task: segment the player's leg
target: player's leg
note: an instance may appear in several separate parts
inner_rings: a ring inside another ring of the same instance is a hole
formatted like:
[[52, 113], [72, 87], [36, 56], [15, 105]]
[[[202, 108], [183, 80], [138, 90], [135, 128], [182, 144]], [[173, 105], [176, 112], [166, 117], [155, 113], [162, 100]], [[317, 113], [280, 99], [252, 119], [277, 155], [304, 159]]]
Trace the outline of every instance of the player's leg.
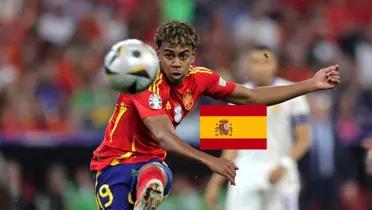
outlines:
[[298, 201], [299, 197], [299, 192], [281, 192], [276, 190], [273, 190], [266, 192], [264, 196], [264, 210], [297, 210], [299, 209], [299, 205]]
[[130, 190], [130, 186], [126, 181], [120, 180], [120, 176], [131, 176], [128, 174], [122, 174], [115, 173], [111, 170], [103, 171], [97, 173], [95, 179], [95, 185], [96, 199], [97, 205], [99, 210], [133, 210], [133, 203], [130, 203], [130, 199], [129, 194]]
[[263, 203], [262, 191], [257, 190], [253, 189], [248, 189], [244, 187], [234, 186], [229, 186], [227, 193], [226, 204], [226, 210], [262, 210], [262, 201]]
[[164, 198], [169, 192], [171, 186], [172, 180], [172, 175], [170, 170], [165, 164], [158, 162], [154, 162], [146, 164], [139, 169], [137, 177], [136, 190], [136, 201], [134, 206], [134, 210], [153, 210], [157, 209], [159, 205], [160, 205]]

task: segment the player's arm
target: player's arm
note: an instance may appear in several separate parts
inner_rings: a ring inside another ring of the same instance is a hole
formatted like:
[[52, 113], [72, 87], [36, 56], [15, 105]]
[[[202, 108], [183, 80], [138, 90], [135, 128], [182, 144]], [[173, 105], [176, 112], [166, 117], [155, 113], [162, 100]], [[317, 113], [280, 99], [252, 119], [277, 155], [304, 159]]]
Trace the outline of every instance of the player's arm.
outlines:
[[234, 184], [235, 177], [237, 168], [235, 164], [231, 161], [221, 158], [217, 158], [208, 154], [195, 149], [186, 143], [179, 137], [176, 134], [173, 126], [169, 118], [165, 115], [158, 115], [145, 118], [144, 121], [145, 124], [152, 134], [159, 142], [162, 147], [168, 151], [173, 152], [186, 157], [197, 160], [206, 165], [212, 170], [217, 173], [227, 178], [230, 182]]
[[289, 152], [288, 156], [292, 159], [296, 161], [303, 157], [310, 147], [310, 127], [309, 123], [299, 123], [301, 124], [297, 124], [294, 128], [294, 137], [296, 141], [295, 145], [292, 148]]
[[[213, 173], [208, 183], [205, 191], [204, 198], [208, 207], [208, 208], [212, 210], [217, 209], [217, 201], [218, 195], [223, 184], [225, 180], [225, 178], [215, 173]], [[235, 150], [224, 150], [222, 153], [221, 157], [228, 160], [234, 161], [237, 155], [237, 151]]]
[[241, 85], [237, 85], [231, 94], [225, 98], [228, 101], [237, 104], [264, 104], [271, 105], [283, 102], [292, 98], [312, 92], [317, 90], [330, 89], [336, 87], [340, 82], [340, 76], [339, 72], [338, 65], [335, 65], [319, 70], [312, 78], [293, 84], [285, 86], [269, 87], [260, 87], [252, 89], [247, 88]]
[[291, 107], [290, 109], [291, 115], [291, 124], [294, 125], [292, 130], [295, 143], [293, 147], [289, 150], [288, 157], [293, 160], [297, 161], [303, 157], [305, 153], [309, 150], [311, 142], [310, 137], [311, 139], [310, 130], [309, 115], [310, 113], [309, 106], [305, 97], [304, 96], [293, 99], [289, 103]]

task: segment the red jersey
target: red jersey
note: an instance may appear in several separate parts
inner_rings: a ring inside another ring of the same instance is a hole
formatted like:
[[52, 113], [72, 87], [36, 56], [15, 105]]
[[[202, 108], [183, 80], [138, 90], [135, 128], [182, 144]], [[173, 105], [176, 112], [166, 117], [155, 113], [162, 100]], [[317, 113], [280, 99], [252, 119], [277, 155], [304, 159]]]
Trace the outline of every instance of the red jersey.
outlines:
[[138, 94], [130, 95], [122, 93], [120, 94], [113, 114], [106, 129], [104, 139], [100, 146], [94, 151], [90, 166], [90, 170], [101, 170], [110, 165], [115, 165], [123, 163], [131, 163], [144, 162], [153, 159], [159, 159], [164, 160], [166, 156], [166, 152], [152, 135], [145, 125], [143, 121], [147, 117], [166, 114], [172, 122], [175, 127], [179, 124], [184, 117], [194, 106], [201, 95], [206, 95], [218, 99], [229, 95], [235, 89], [235, 83], [225, 81], [216, 73], [206, 68], [200, 67], [190, 67], [190, 71], [180, 86], [173, 86], [168, 82], [163, 74], [159, 73], [151, 86], [146, 90]]

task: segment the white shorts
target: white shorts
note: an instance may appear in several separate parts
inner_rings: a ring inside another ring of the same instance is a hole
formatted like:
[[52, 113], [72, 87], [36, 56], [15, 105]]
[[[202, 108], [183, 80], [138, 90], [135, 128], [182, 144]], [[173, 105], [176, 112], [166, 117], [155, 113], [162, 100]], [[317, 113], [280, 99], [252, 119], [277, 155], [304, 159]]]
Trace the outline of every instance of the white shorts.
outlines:
[[299, 206], [298, 202], [299, 192], [291, 192], [293, 193], [285, 192], [280, 192], [277, 190], [272, 189], [263, 191], [264, 190], [256, 190], [240, 188], [236, 186], [230, 186], [227, 193], [226, 206], [226, 210], [298, 210]]

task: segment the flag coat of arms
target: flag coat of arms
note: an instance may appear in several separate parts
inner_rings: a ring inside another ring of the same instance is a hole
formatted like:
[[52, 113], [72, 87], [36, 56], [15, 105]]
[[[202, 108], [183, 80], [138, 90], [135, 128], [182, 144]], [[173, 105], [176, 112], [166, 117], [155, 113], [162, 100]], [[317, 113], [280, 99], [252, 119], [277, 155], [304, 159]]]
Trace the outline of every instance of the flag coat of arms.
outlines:
[[266, 107], [265, 105], [233, 105], [235, 106], [227, 105], [201, 105], [200, 110], [200, 148], [204, 150], [236, 149], [266, 149], [267, 145], [267, 138]]

